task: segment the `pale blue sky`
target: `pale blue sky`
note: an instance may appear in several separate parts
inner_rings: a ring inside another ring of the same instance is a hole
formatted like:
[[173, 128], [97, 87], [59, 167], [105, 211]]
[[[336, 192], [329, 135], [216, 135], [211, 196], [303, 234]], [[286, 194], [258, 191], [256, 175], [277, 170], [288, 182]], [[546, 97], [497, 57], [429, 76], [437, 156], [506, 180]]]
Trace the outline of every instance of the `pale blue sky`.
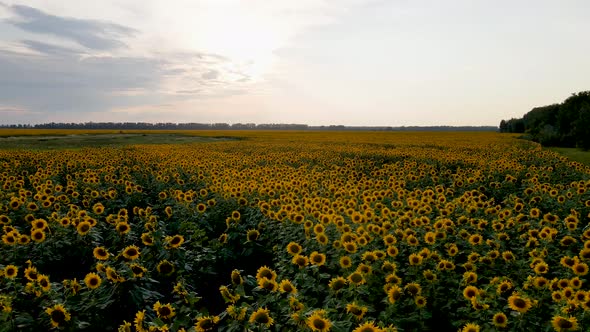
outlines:
[[562, 101], [572, 93], [590, 89], [590, 1], [504, 1], [451, 0], [447, 1], [371, 0], [309, 0], [287, 1], [185, 0], [169, 1], [153, 0], [101, 1], [53, 0], [10, 1], [0, 0], [0, 123], [79, 122], [93, 121], [306, 123], [312, 125], [498, 125], [500, 120], [521, 116], [534, 107]]

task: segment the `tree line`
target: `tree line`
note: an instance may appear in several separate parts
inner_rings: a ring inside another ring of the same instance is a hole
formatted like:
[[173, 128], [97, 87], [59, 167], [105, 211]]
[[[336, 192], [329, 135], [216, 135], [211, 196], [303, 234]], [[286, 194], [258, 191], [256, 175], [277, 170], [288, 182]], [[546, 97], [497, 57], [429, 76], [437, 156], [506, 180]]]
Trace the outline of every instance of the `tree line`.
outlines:
[[590, 91], [582, 91], [584, 92], [574, 93], [563, 102], [559, 104], [555, 104], [533, 108], [530, 112], [526, 113], [522, 118], [513, 118], [509, 120], [502, 120], [499, 127], [501, 132], [508, 133], [524, 133], [529, 138], [546, 146], [578, 147], [586, 150], [590, 150]]
[[346, 126], [342, 125], [312, 126], [305, 124], [274, 124], [236, 123], [232, 124], [224, 123], [157, 123], [135, 122], [96, 122], [74, 123], [52, 123], [32, 124], [10, 124], [0, 125], [0, 128], [21, 129], [95, 129], [118, 130], [309, 130], [332, 131], [497, 131], [499, 128], [492, 126], [403, 126], [399, 127], [383, 126]]

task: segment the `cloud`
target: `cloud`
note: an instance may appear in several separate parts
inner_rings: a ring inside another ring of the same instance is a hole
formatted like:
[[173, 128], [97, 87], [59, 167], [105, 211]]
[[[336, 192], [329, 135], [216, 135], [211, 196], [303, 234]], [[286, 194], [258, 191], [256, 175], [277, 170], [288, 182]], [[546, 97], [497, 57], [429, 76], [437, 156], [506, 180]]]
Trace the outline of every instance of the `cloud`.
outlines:
[[23, 40], [19, 42], [25, 47], [42, 54], [61, 55], [71, 55], [81, 53], [81, 51], [66, 47], [60, 46], [38, 41], [32, 40]]
[[[0, 51], [0, 100], [7, 105], [18, 105], [25, 109], [34, 110], [43, 114], [29, 121], [42, 121], [59, 117], [66, 118], [68, 113], [74, 118], [83, 118], [83, 114], [90, 114], [116, 108], [127, 109], [140, 105], [161, 105], [195, 99], [225, 98], [226, 96], [247, 93], [244, 84], [235, 81], [232, 63], [221, 57], [209, 54], [193, 53], [161, 53], [150, 56], [138, 56], [92, 55], [58, 45], [32, 40], [23, 40], [19, 44], [22, 49], [32, 51], [20, 53]], [[14, 108], [4, 107], [6, 115], [9, 109], [15, 115]], [[9, 121], [5, 117], [1, 122]]]
[[0, 105], [0, 114], [2, 114], [4, 115], [8, 113], [20, 113], [18, 114], [26, 113], [30, 113], [30, 111], [20, 107], [8, 106], [6, 106]]
[[213, 80], [218, 78], [219, 76], [219, 72], [215, 70], [209, 70], [209, 71], [202, 74], [201, 77], [204, 79], [209, 80]]
[[124, 47], [127, 45], [119, 39], [123, 37], [129, 37], [139, 32], [134, 29], [121, 25], [103, 21], [93, 20], [86, 20], [52, 15], [35, 8], [23, 5], [14, 5], [9, 8], [16, 17], [5, 20], [6, 22], [23, 30], [38, 34], [52, 35], [73, 41], [87, 48], [95, 50], [111, 50]]

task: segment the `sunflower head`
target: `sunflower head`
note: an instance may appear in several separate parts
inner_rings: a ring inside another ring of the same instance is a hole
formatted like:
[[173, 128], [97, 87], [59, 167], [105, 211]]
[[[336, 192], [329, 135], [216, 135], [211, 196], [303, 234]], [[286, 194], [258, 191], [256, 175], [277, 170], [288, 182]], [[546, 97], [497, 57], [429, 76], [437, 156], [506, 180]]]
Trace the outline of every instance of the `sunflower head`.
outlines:
[[331, 321], [326, 318], [323, 317], [323, 312], [319, 312], [315, 311], [306, 321], [307, 326], [313, 331], [324, 332], [326, 332], [330, 330], [332, 325]]
[[195, 328], [197, 332], [201, 332], [214, 331], [216, 330], [216, 326], [220, 319], [218, 316], [202, 316], [198, 318], [197, 317], [197, 321], [195, 325]]
[[98, 274], [94, 273], [88, 273], [84, 279], [84, 282], [88, 288], [92, 289], [96, 289], [97, 288], [101, 285], [102, 281], [101, 277]]
[[175, 309], [169, 303], [165, 304], [161, 304], [158, 300], [153, 306], [153, 308], [159, 318], [165, 319], [169, 319], [175, 316]]
[[508, 299], [508, 303], [510, 308], [515, 311], [517, 311], [521, 313], [525, 313], [532, 307], [532, 303], [530, 299], [521, 296], [517, 293], [513, 293]]
[[50, 307], [46, 308], [45, 312], [49, 315], [51, 322], [52, 327], [63, 327], [71, 318], [71, 317], [70, 313], [66, 310], [64, 306], [60, 304], [57, 304], [52, 307]]
[[577, 318], [575, 317], [571, 317], [567, 318], [560, 316], [554, 316], [551, 321], [551, 323], [554, 329], [559, 332], [572, 331], [578, 330], [578, 325]]
[[264, 308], [259, 308], [259, 309], [253, 312], [250, 317], [249, 320], [250, 323], [255, 324], [263, 325], [267, 327], [270, 327], [274, 322], [273, 318], [270, 315], [270, 313], [268, 309]]

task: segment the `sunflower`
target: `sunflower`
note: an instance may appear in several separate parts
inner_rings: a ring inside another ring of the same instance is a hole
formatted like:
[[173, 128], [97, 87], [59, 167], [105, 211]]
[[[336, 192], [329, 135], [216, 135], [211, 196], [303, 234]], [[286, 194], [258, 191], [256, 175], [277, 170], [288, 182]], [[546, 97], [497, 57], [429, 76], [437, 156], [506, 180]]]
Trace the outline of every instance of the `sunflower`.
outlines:
[[575, 289], [579, 289], [582, 285], [583, 282], [582, 281], [579, 277], [574, 277], [568, 281], [568, 285]]
[[78, 224], [76, 227], [78, 233], [83, 236], [88, 234], [90, 231], [92, 227], [90, 223], [87, 221], [83, 221], [79, 223]]
[[511, 310], [517, 311], [521, 313], [525, 313], [532, 307], [532, 303], [530, 299], [523, 297], [522, 297], [517, 293], [513, 293], [508, 299], [508, 303]]
[[355, 302], [353, 302], [346, 305], [346, 309], [347, 313], [352, 314], [357, 320], [361, 320], [365, 314], [368, 310], [368, 308], [364, 306], [359, 305]]
[[4, 268], [4, 272], [3, 274], [5, 278], [9, 278], [12, 279], [16, 277], [18, 273], [18, 267], [14, 265], [8, 265]]
[[143, 277], [144, 273], [148, 272], [146, 271], [148, 270], [144, 267], [138, 264], [131, 264], [129, 267], [132, 272], [134, 277], [136, 278], [140, 278]]
[[[2, 238], [3, 243], [9, 245], [15, 245], [17, 242], [18, 233], [14, 231], [8, 233], [3, 235]], [[43, 231], [39, 230], [33, 230], [36, 231], [41, 231], [39, 232], [43, 233], [43, 241], [44, 239], [44, 235]]]
[[275, 291], [278, 289], [278, 285], [276, 281], [271, 279], [265, 278], [267, 277], [263, 277], [259, 279], [257, 279], [258, 285], [261, 289], [265, 289], [269, 291]]
[[397, 240], [394, 235], [390, 234], [387, 235], [383, 237], [383, 241], [386, 246], [389, 246], [394, 244], [397, 243]]
[[464, 288], [463, 293], [464, 298], [470, 300], [480, 294], [480, 290], [477, 287], [473, 286], [468, 286]]
[[576, 275], [581, 276], [586, 276], [584, 275], [588, 274], [589, 268], [587, 264], [586, 263], [578, 262], [579, 263], [575, 263], [572, 267], [572, 270]]
[[99, 247], [94, 248], [93, 253], [94, 257], [99, 260], [101, 260], [103, 261], [108, 259], [110, 254], [108, 253], [107, 249], [101, 246]]
[[281, 293], [296, 294], [297, 292], [297, 288], [287, 279], [283, 279], [279, 284], [279, 290]]
[[544, 262], [539, 262], [541, 263], [536, 264], [534, 268], [534, 272], [537, 274], [546, 274], [549, 270], [549, 266], [548, 264]]
[[357, 250], [357, 243], [353, 241], [348, 241], [350, 242], [343, 242], [342, 245], [346, 252], [347, 251], [349, 253], [355, 253]]
[[145, 310], [143, 310], [137, 312], [134, 319], [134, 325], [137, 332], [144, 332], [148, 331], [144, 328], [145, 314]]
[[154, 240], [150, 233], [142, 233], [141, 238], [143, 244], [147, 246], [151, 246], [154, 244]]
[[184, 242], [184, 237], [181, 235], [176, 235], [172, 236], [166, 236], [164, 241], [166, 242], [166, 249], [168, 249], [179, 248]]
[[548, 286], [550, 281], [543, 277], [535, 277], [533, 280], [533, 284], [536, 289], [542, 289]]
[[353, 330], [353, 332], [383, 332], [384, 330], [376, 326], [375, 326], [374, 322], [370, 321], [362, 324]]
[[331, 321], [328, 319], [323, 317], [323, 311], [321, 310], [316, 310], [306, 321], [307, 326], [313, 331], [326, 332], [330, 330], [332, 325]]
[[447, 253], [452, 257], [456, 255], [459, 251], [459, 250], [456, 244], [452, 243], [447, 249]]
[[243, 279], [241, 275], [239, 270], [235, 269], [231, 272], [231, 280], [232, 284], [237, 285], [235, 286], [243, 284]]
[[93, 212], [100, 215], [101, 214], [103, 213], [105, 208], [104, 207], [101, 203], [96, 203], [93, 207]]
[[472, 271], [468, 271], [463, 274], [463, 281], [467, 284], [472, 284], [477, 282], [478, 277], [477, 273], [476, 273]]
[[299, 268], [302, 268], [308, 265], [309, 264], [309, 260], [307, 256], [297, 254], [293, 257], [292, 262], [292, 263], [299, 266]]
[[494, 315], [492, 319], [492, 322], [494, 326], [500, 328], [504, 328], [507, 326], [508, 322], [507, 316], [504, 313], [500, 312]]
[[45, 312], [50, 316], [51, 322], [52, 327], [63, 327], [67, 321], [71, 320], [71, 316], [64, 306], [60, 304], [57, 304], [52, 307], [50, 307], [46, 308]]
[[502, 253], [502, 257], [505, 261], [509, 262], [510, 261], [514, 261], [516, 259], [514, 255], [511, 251], [505, 251]]
[[94, 273], [88, 273], [84, 279], [84, 282], [88, 288], [92, 289], [96, 289], [97, 288], [101, 285], [102, 281], [101, 277], [98, 274]]
[[381, 271], [388, 273], [394, 272], [397, 268], [396, 264], [389, 261], [384, 261], [384, 262], [381, 267]]
[[276, 272], [268, 267], [266, 266], [262, 266], [257, 270], [256, 279], [259, 280], [263, 278], [266, 278], [270, 280], [276, 280], [277, 276]]
[[218, 240], [221, 244], [225, 244], [226, 243], [228, 238], [228, 234], [227, 233], [223, 233], [219, 236]]
[[324, 233], [320, 233], [316, 235], [316, 240], [319, 244], [323, 245], [327, 245], [329, 241], [329, 240], [328, 236]]
[[48, 276], [41, 274], [39, 274], [37, 278], [37, 282], [41, 288], [44, 292], [48, 292], [51, 288], [51, 284]]
[[470, 236], [468, 241], [472, 246], [481, 245], [483, 242], [483, 237], [479, 234], [474, 234]]
[[551, 295], [554, 302], [560, 302], [565, 299], [561, 291], [553, 291]]
[[130, 226], [127, 222], [123, 221], [120, 222], [119, 221], [115, 227], [116, 230], [120, 235], [124, 235], [130, 232], [131, 231], [131, 227]]
[[302, 247], [296, 242], [290, 242], [287, 246], [286, 250], [290, 255], [294, 255], [299, 254], [302, 252]]
[[175, 316], [175, 309], [169, 303], [165, 304], [161, 304], [158, 300], [153, 306], [153, 308], [159, 318], [165, 319], [169, 319]]
[[426, 280], [432, 283], [433, 281], [434, 283], [437, 279], [437, 275], [431, 270], [425, 270], [424, 272], [423, 270], [423, 275]]
[[566, 299], [570, 299], [572, 298], [574, 294], [574, 290], [570, 287], [566, 287], [562, 289], [562, 294]]
[[117, 331], [120, 332], [131, 332], [131, 323], [124, 320], [122, 324], [119, 326]]
[[270, 317], [270, 312], [268, 309], [264, 308], [259, 308], [250, 315], [249, 322], [252, 324], [258, 324], [266, 326], [267, 328], [271, 326], [274, 322], [274, 318]]
[[415, 304], [418, 308], [422, 308], [426, 306], [427, 302], [426, 298], [422, 296], [416, 296], [414, 299]]
[[42, 219], [36, 219], [32, 221], [31, 225], [33, 229], [37, 229], [44, 230], [48, 227], [48, 224], [46, 220]]
[[351, 267], [352, 265], [352, 259], [348, 256], [341, 256], [339, 260], [339, 263], [342, 268], [346, 269]]
[[240, 295], [236, 293], [237, 294], [232, 294], [228, 287], [223, 285], [219, 287], [220, 294], [221, 294], [225, 302], [235, 303], [240, 299]]
[[39, 243], [43, 242], [45, 240], [46, 236], [45, 232], [44, 231], [39, 229], [36, 229], [31, 231], [31, 238], [34, 242]]
[[392, 245], [393, 246], [389, 246], [386, 250], [388, 256], [392, 257], [396, 257], [398, 255], [399, 251], [397, 247]]
[[251, 229], [247, 231], [247, 241], [249, 241], [249, 242], [258, 240], [259, 236], [260, 236], [260, 232], [258, 230], [254, 229]]
[[480, 326], [476, 324], [472, 323], [467, 323], [461, 330], [461, 332], [479, 332], [480, 330]]
[[196, 208], [199, 213], [204, 213], [206, 211], [207, 207], [205, 204], [201, 203], [200, 203], [198, 204], [197, 204]]
[[339, 276], [340, 277], [335, 277], [331, 279], [329, 283], [329, 287], [333, 290], [337, 292], [345, 287], [346, 287], [347, 281], [348, 280], [344, 278]]
[[360, 263], [357, 267], [356, 271], [362, 273], [363, 275], [367, 275], [372, 273], [372, 268], [371, 266], [364, 263]]
[[312, 265], [321, 266], [325, 264], [326, 258], [325, 254], [315, 251], [311, 253], [309, 258]]
[[172, 263], [167, 260], [163, 260], [158, 263], [157, 268], [158, 273], [159, 273], [166, 276], [168, 276], [175, 272], [175, 267], [173, 263]]
[[216, 326], [220, 319], [218, 316], [202, 316], [198, 318], [197, 317], [197, 322], [195, 324], [195, 328], [197, 332], [201, 332], [214, 331], [216, 330]]
[[499, 295], [508, 291], [513, 288], [513, 283], [508, 280], [504, 280], [497, 286], [497, 290], [496, 291]]
[[125, 280], [125, 278], [120, 275], [115, 269], [109, 266], [107, 266], [105, 270], [105, 273], [107, 277], [111, 282], [116, 282], [114, 283], [120, 282], [124, 282]]
[[417, 254], [413, 253], [409, 255], [409, 264], [413, 266], [417, 266], [422, 264], [423, 258], [423, 257]]
[[305, 305], [298, 300], [295, 296], [291, 296], [290, 298], [289, 296], [289, 305], [292, 311], [300, 311], [304, 309], [305, 307]]
[[364, 284], [366, 281], [364, 278], [363, 274], [357, 271], [356, 271], [352, 273], [347, 278], [350, 283], [351, 284], [357, 286]]
[[394, 304], [400, 298], [403, 293], [402, 289], [397, 285], [392, 285], [387, 292], [388, 298], [389, 303]]
[[554, 316], [551, 321], [552, 327], [558, 332], [573, 331], [578, 330], [579, 326], [578, 325], [577, 318], [575, 317], [571, 317], [567, 318], [560, 316]]
[[38, 272], [36, 268], [32, 266], [28, 266], [30, 267], [25, 268], [24, 274], [26, 278], [30, 281], [36, 281], [38, 277]]
[[406, 285], [405, 288], [411, 295], [415, 297], [416, 296], [421, 294], [422, 289], [419, 283], [410, 283]]
[[244, 319], [247, 311], [247, 307], [242, 307], [238, 309], [235, 305], [231, 304], [226, 308], [226, 312], [228, 313], [230, 317], [236, 320], [241, 321]]
[[132, 261], [137, 259], [140, 255], [140, 250], [137, 246], [133, 245], [131, 245], [124, 248], [124, 250], [122, 252], [122, 256], [126, 259]]
[[37, 204], [33, 202], [29, 202], [26, 207], [28, 211], [34, 211], [38, 210], [38, 208]]
[[18, 239], [18, 243], [21, 245], [25, 245], [29, 244], [31, 240], [30, 236], [26, 235], [20, 235], [20, 237]]

